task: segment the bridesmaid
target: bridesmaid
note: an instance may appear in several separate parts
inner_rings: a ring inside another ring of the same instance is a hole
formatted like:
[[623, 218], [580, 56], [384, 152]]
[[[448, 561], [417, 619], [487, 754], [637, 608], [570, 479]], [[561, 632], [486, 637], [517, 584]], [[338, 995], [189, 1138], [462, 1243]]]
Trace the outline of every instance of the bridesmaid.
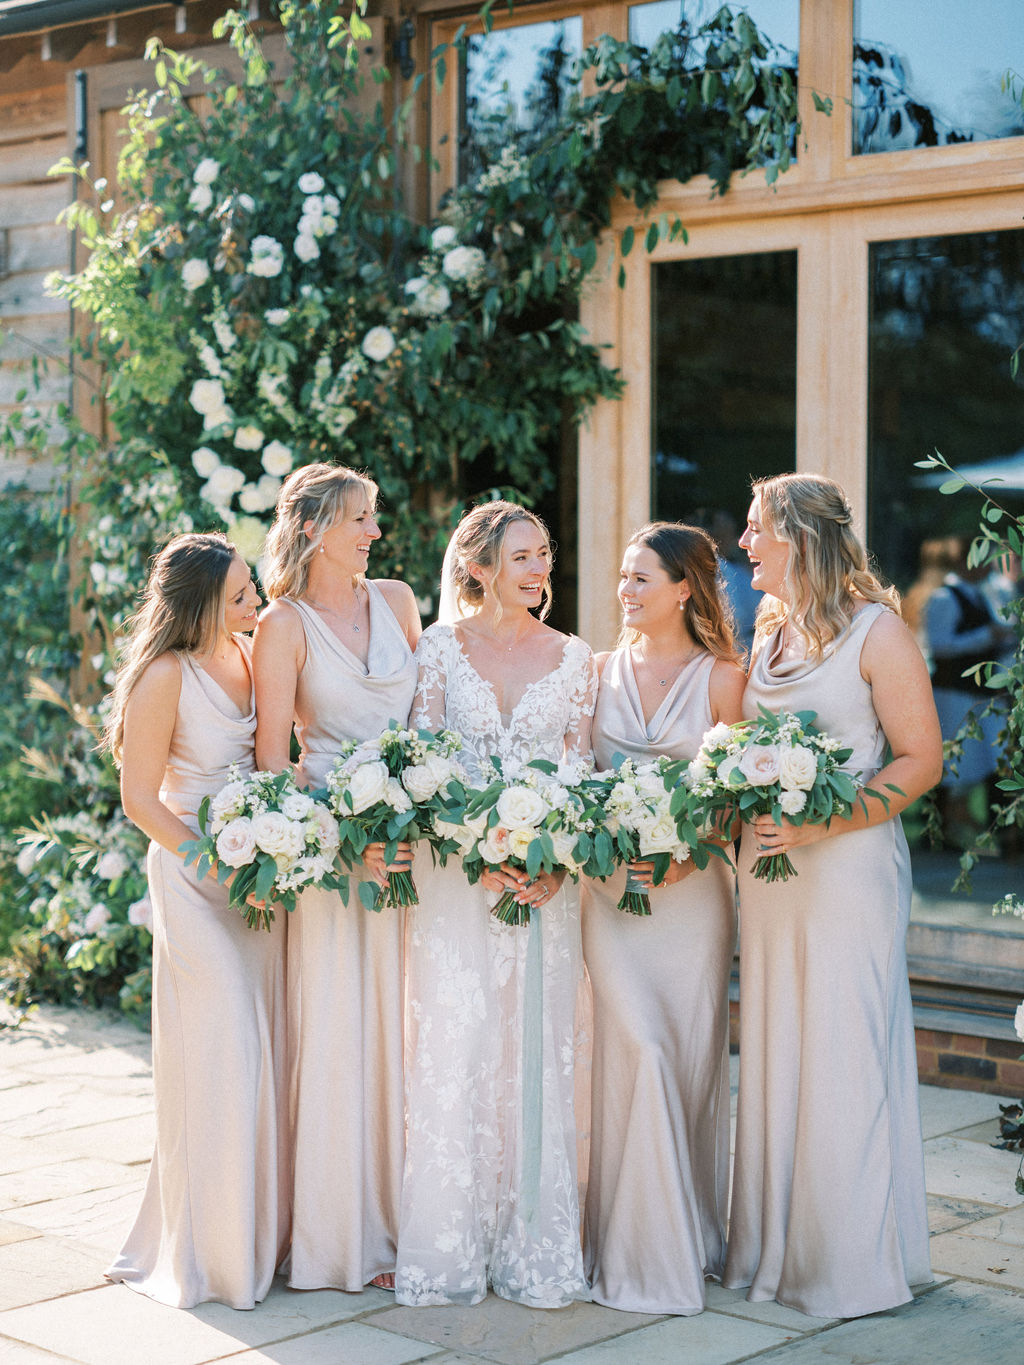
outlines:
[[169, 1306], [187, 1308], [211, 1299], [246, 1310], [265, 1297], [287, 1245], [288, 1209], [286, 1089], [284, 1083], [284, 925], [276, 924], [270, 933], [251, 931], [213, 874], [198, 882], [194, 867], [186, 867], [178, 846], [198, 834], [197, 810], [202, 798], [224, 786], [231, 764], [252, 772], [255, 717], [248, 638], [260, 602], [246, 563], [221, 534], [190, 534], [176, 537], [157, 555], [115, 685], [104, 741], [120, 767], [125, 815], [151, 838], [146, 868], [154, 911], [153, 998], [153, 1058], [157, 1129], [156, 1146], [140, 1213], [108, 1276]]
[[[763, 593], [743, 714], [766, 708], [815, 711], [818, 725], [854, 750], [847, 770], [889, 800], [887, 804], [866, 790], [850, 819], [822, 825], [776, 825], [768, 815], [744, 826], [739, 867], [741, 929], [741, 1032], [738, 1131], [725, 1285], [749, 1287], [748, 1300], [774, 1300], [815, 1317], [854, 1317], [894, 1307], [911, 1299], [911, 1286], [931, 1281], [913, 1026], [905, 950], [911, 895], [911, 865], [898, 813], [940, 780], [941, 739], [927, 668], [912, 634], [899, 617], [899, 598], [870, 572], [843, 489], [820, 475], [787, 474], [757, 482], [742, 542], [754, 567], [753, 585]], [[788, 852], [798, 875], [783, 884], [756, 880], [750, 871], [758, 855]]]
[[[395, 1243], [403, 1161], [403, 914], [395, 909], [373, 914], [362, 907], [353, 878], [347, 907], [335, 893], [312, 888], [302, 894], [289, 926], [288, 1013], [294, 1155], [293, 1222], [289, 1285], [301, 1289], [329, 1287], [356, 1292], [372, 1281], [389, 1288], [395, 1265]], [[254, 657], [258, 719], [256, 754], [260, 768], [279, 772], [289, 765], [293, 721], [301, 752], [296, 777], [305, 786], [321, 786], [344, 740], [374, 738], [393, 720], [405, 724], [417, 682], [413, 653], [421, 626], [412, 590], [403, 582], [365, 578], [371, 544], [381, 536], [375, 515], [376, 485], [345, 466], [315, 463], [296, 470], [284, 483], [268, 542], [264, 580], [270, 603], [261, 617]], [[383, 844], [367, 850], [367, 875], [384, 880]]]
[[[618, 911], [626, 870], [607, 882], [583, 882], [583, 945], [594, 994], [594, 1034], [592, 1140], [585, 1217], [586, 1264], [595, 1302], [633, 1312], [693, 1315], [704, 1309], [706, 1275], [720, 1277], [724, 1266], [729, 1143], [728, 984], [736, 937], [735, 876], [725, 862], [714, 856], [702, 872], [690, 861], [671, 863], [664, 881], [652, 890], [650, 918]], [[625, 619], [619, 649], [597, 658], [602, 675], [592, 735], [597, 766], [610, 768], [617, 754], [641, 761], [660, 755], [690, 760], [711, 725], [739, 720], [744, 680], [719, 582], [715, 547], [707, 533], [688, 525], [656, 522], [637, 530], [625, 549], [618, 593]], [[636, 879], [651, 888], [653, 864], [642, 860], [630, 869]]]

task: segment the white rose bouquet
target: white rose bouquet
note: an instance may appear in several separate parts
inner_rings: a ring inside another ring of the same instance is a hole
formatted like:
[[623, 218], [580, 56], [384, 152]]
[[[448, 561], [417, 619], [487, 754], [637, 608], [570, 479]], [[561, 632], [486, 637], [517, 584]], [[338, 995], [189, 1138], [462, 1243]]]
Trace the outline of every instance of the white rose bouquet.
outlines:
[[[385, 863], [393, 862], [399, 842], [427, 840], [435, 848], [444, 840], [437, 823], [450, 808], [449, 784], [460, 784], [465, 775], [456, 757], [462, 742], [454, 732], [403, 729], [394, 722], [375, 740], [346, 743], [328, 776], [324, 798], [337, 821], [343, 861], [351, 868], [360, 862], [369, 843], [380, 842], [385, 845]], [[386, 907], [415, 905], [419, 899], [408, 871], [391, 871], [385, 886], [378, 888], [361, 881], [358, 894], [368, 910], [380, 911]]]
[[[575, 882], [582, 871], [593, 876], [606, 875], [609, 866], [594, 838], [602, 822], [596, 787], [586, 766], [578, 763], [558, 764], [538, 759], [523, 765], [505, 764], [491, 756], [495, 777], [485, 788], [466, 789], [462, 810], [448, 815], [440, 830], [463, 852], [463, 868], [471, 884], [476, 883], [485, 871], [498, 869], [503, 863], [524, 870], [532, 881], [543, 873], [565, 871]], [[506, 890], [492, 910], [501, 922], [511, 925], [528, 924], [531, 907], [517, 903], [512, 892]]]
[[[762, 707], [757, 718], [730, 725], [718, 724], [705, 734], [700, 750], [688, 767], [686, 779], [690, 799], [687, 804], [691, 817], [720, 826], [737, 817], [747, 823], [764, 813], [779, 821], [784, 814], [792, 824], [829, 824], [833, 818], [848, 818], [860, 796], [853, 776], [842, 770], [853, 751], [814, 726], [816, 712], [772, 712]], [[756, 878], [771, 882], [786, 880], [797, 872], [786, 853], [760, 856], [752, 870]], [[866, 792], [887, 803], [887, 797], [866, 788]]]
[[[639, 763], [625, 757], [615, 769], [594, 775], [601, 785], [600, 797], [604, 815], [604, 826], [612, 868], [629, 864], [639, 859], [652, 859], [654, 884], [663, 880], [672, 860], [681, 863], [693, 856], [698, 867], [706, 866], [710, 850], [700, 845], [696, 829], [677, 820], [673, 807], [673, 798], [682, 781], [687, 764], [663, 755]], [[650, 903], [646, 888], [628, 876], [626, 886], [617, 908], [638, 915], [651, 915]]]
[[226, 786], [203, 800], [197, 812], [201, 835], [180, 845], [187, 865], [195, 862], [200, 880], [214, 869], [221, 884], [231, 878], [228, 903], [240, 911], [251, 928], [269, 928], [275, 917], [273, 903], [293, 911], [297, 892], [310, 884], [347, 891], [347, 879], [338, 862], [339, 839], [336, 821], [327, 806], [299, 788], [290, 770], [281, 773], [257, 772], [245, 775], [233, 766]]

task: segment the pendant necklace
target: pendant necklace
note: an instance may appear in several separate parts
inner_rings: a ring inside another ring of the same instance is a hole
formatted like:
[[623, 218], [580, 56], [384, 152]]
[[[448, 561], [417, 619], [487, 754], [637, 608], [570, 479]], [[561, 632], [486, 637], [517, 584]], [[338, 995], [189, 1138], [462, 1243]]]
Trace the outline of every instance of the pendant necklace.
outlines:
[[[345, 620], [343, 613], [334, 608], [318, 602], [307, 597], [305, 601], [316, 610], [341, 619], [343, 624], [356, 633], [361, 633], [361, 628], [354, 618]], [[360, 600], [357, 592], [355, 599], [355, 614], [360, 610]]]

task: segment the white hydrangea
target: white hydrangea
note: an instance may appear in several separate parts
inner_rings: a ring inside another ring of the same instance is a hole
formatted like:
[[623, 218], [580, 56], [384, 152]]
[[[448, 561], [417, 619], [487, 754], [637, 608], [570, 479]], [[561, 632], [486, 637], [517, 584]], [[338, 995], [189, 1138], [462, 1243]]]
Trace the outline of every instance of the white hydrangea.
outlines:
[[363, 340], [361, 350], [371, 361], [381, 362], [387, 359], [395, 349], [396, 343], [393, 333], [387, 326], [375, 326], [368, 331]]
[[267, 235], [258, 235], [251, 244], [250, 262], [247, 268], [248, 272], [258, 277], [271, 278], [280, 274], [284, 264], [284, 247], [274, 238]]
[[210, 278], [210, 268], [206, 261], [200, 258], [188, 258], [182, 268], [182, 282], [185, 289], [191, 293], [203, 286]]
[[188, 202], [191, 209], [197, 213], [204, 213], [211, 207], [213, 200], [212, 191], [208, 185], [200, 184], [194, 186], [189, 195]]
[[206, 157], [199, 162], [193, 174], [193, 182], [198, 186], [209, 186], [215, 181], [219, 173], [220, 165], [214, 158]]
[[303, 174], [298, 181], [298, 189], [305, 195], [312, 195], [319, 194], [325, 187], [325, 182], [321, 176], [316, 172], [311, 171]]
[[261, 456], [261, 463], [269, 475], [283, 476], [291, 472], [293, 465], [293, 457], [291, 449], [279, 440], [273, 440], [266, 445]]
[[275, 308], [264, 311], [264, 318], [267, 323], [273, 326], [279, 326], [286, 322], [290, 314], [290, 310], [286, 308]]
[[214, 450], [207, 446], [201, 446], [192, 452], [191, 459], [192, 464], [198, 476], [207, 480], [220, 465], [219, 457]]
[[431, 247], [435, 250], [443, 250], [452, 246], [457, 240], [456, 230], [451, 225], [442, 225], [435, 228], [431, 234]]
[[443, 272], [449, 278], [473, 286], [482, 278], [486, 267], [486, 258], [481, 248], [470, 246], [456, 246], [445, 254], [442, 263]]
[[264, 433], [260, 428], [253, 424], [245, 424], [236, 430], [234, 436], [234, 444], [236, 448], [247, 451], [259, 451], [263, 445]]

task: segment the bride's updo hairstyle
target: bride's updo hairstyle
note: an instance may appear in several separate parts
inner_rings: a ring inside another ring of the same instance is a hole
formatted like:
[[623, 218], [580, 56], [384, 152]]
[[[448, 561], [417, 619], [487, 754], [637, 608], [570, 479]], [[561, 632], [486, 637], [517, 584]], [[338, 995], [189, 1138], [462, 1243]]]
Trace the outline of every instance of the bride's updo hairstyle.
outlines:
[[900, 596], [893, 586], [886, 587], [870, 569], [866, 550], [853, 529], [853, 515], [841, 485], [821, 475], [788, 473], [753, 482], [753, 494], [758, 503], [761, 522], [770, 533], [790, 546], [784, 581], [788, 603], [766, 595], [758, 609], [755, 649], [787, 621], [804, 637], [812, 657], [821, 658], [824, 648], [849, 625], [858, 602], [878, 602], [900, 615]]
[[222, 533], [191, 533], [176, 536], [154, 557], [139, 611], [127, 622], [127, 639], [114, 685], [110, 709], [100, 746], [108, 749], [119, 767], [122, 755], [125, 710], [140, 677], [152, 661], [171, 650], [203, 655], [212, 651], [225, 622], [225, 581], [236, 551]]
[[[309, 563], [319, 551], [321, 538], [341, 514], [349, 515], [366, 500], [374, 508], [378, 492], [377, 485], [366, 476], [348, 467], [320, 462], [299, 467], [284, 481], [277, 502], [275, 520], [267, 536], [262, 581], [268, 600], [286, 596], [301, 600], [307, 588]], [[304, 528], [311, 523], [311, 533], [307, 535]]]
[[[686, 581], [691, 593], [681, 612], [687, 630], [694, 641], [717, 658], [738, 662], [741, 655], [735, 644], [732, 613], [720, 576], [718, 556], [713, 538], [701, 528], [683, 522], [651, 522], [635, 531], [627, 543], [627, 547], [638, 546], [652, 550], [672, 582]], [[640, 638], [640, 633], [627, 627], [621, 631], [618, 645], [632, 643]]]
[[[509, 528], [517, 522], [530, 523], [540, 533], [553, 557], [549, 532], [541, 519], [523, 506], [502, 500], [495, 500], [477, 506], [466, 513], [456, 529], [453, 539], [454, 553], [452, 571], [456, 600], [461, 607], [474, 611], [484, 603], [485, 585], [473, 575], [468, 566], [474, 564], [489, 571], [492, 576], [501, 572], [503, 547]], [[543, 588], [539, 619], [544, 620], [550, 611], [552, 596], [549, 577]], [[500, 600], [497, 604], [497, 619], [501, 614]]]

